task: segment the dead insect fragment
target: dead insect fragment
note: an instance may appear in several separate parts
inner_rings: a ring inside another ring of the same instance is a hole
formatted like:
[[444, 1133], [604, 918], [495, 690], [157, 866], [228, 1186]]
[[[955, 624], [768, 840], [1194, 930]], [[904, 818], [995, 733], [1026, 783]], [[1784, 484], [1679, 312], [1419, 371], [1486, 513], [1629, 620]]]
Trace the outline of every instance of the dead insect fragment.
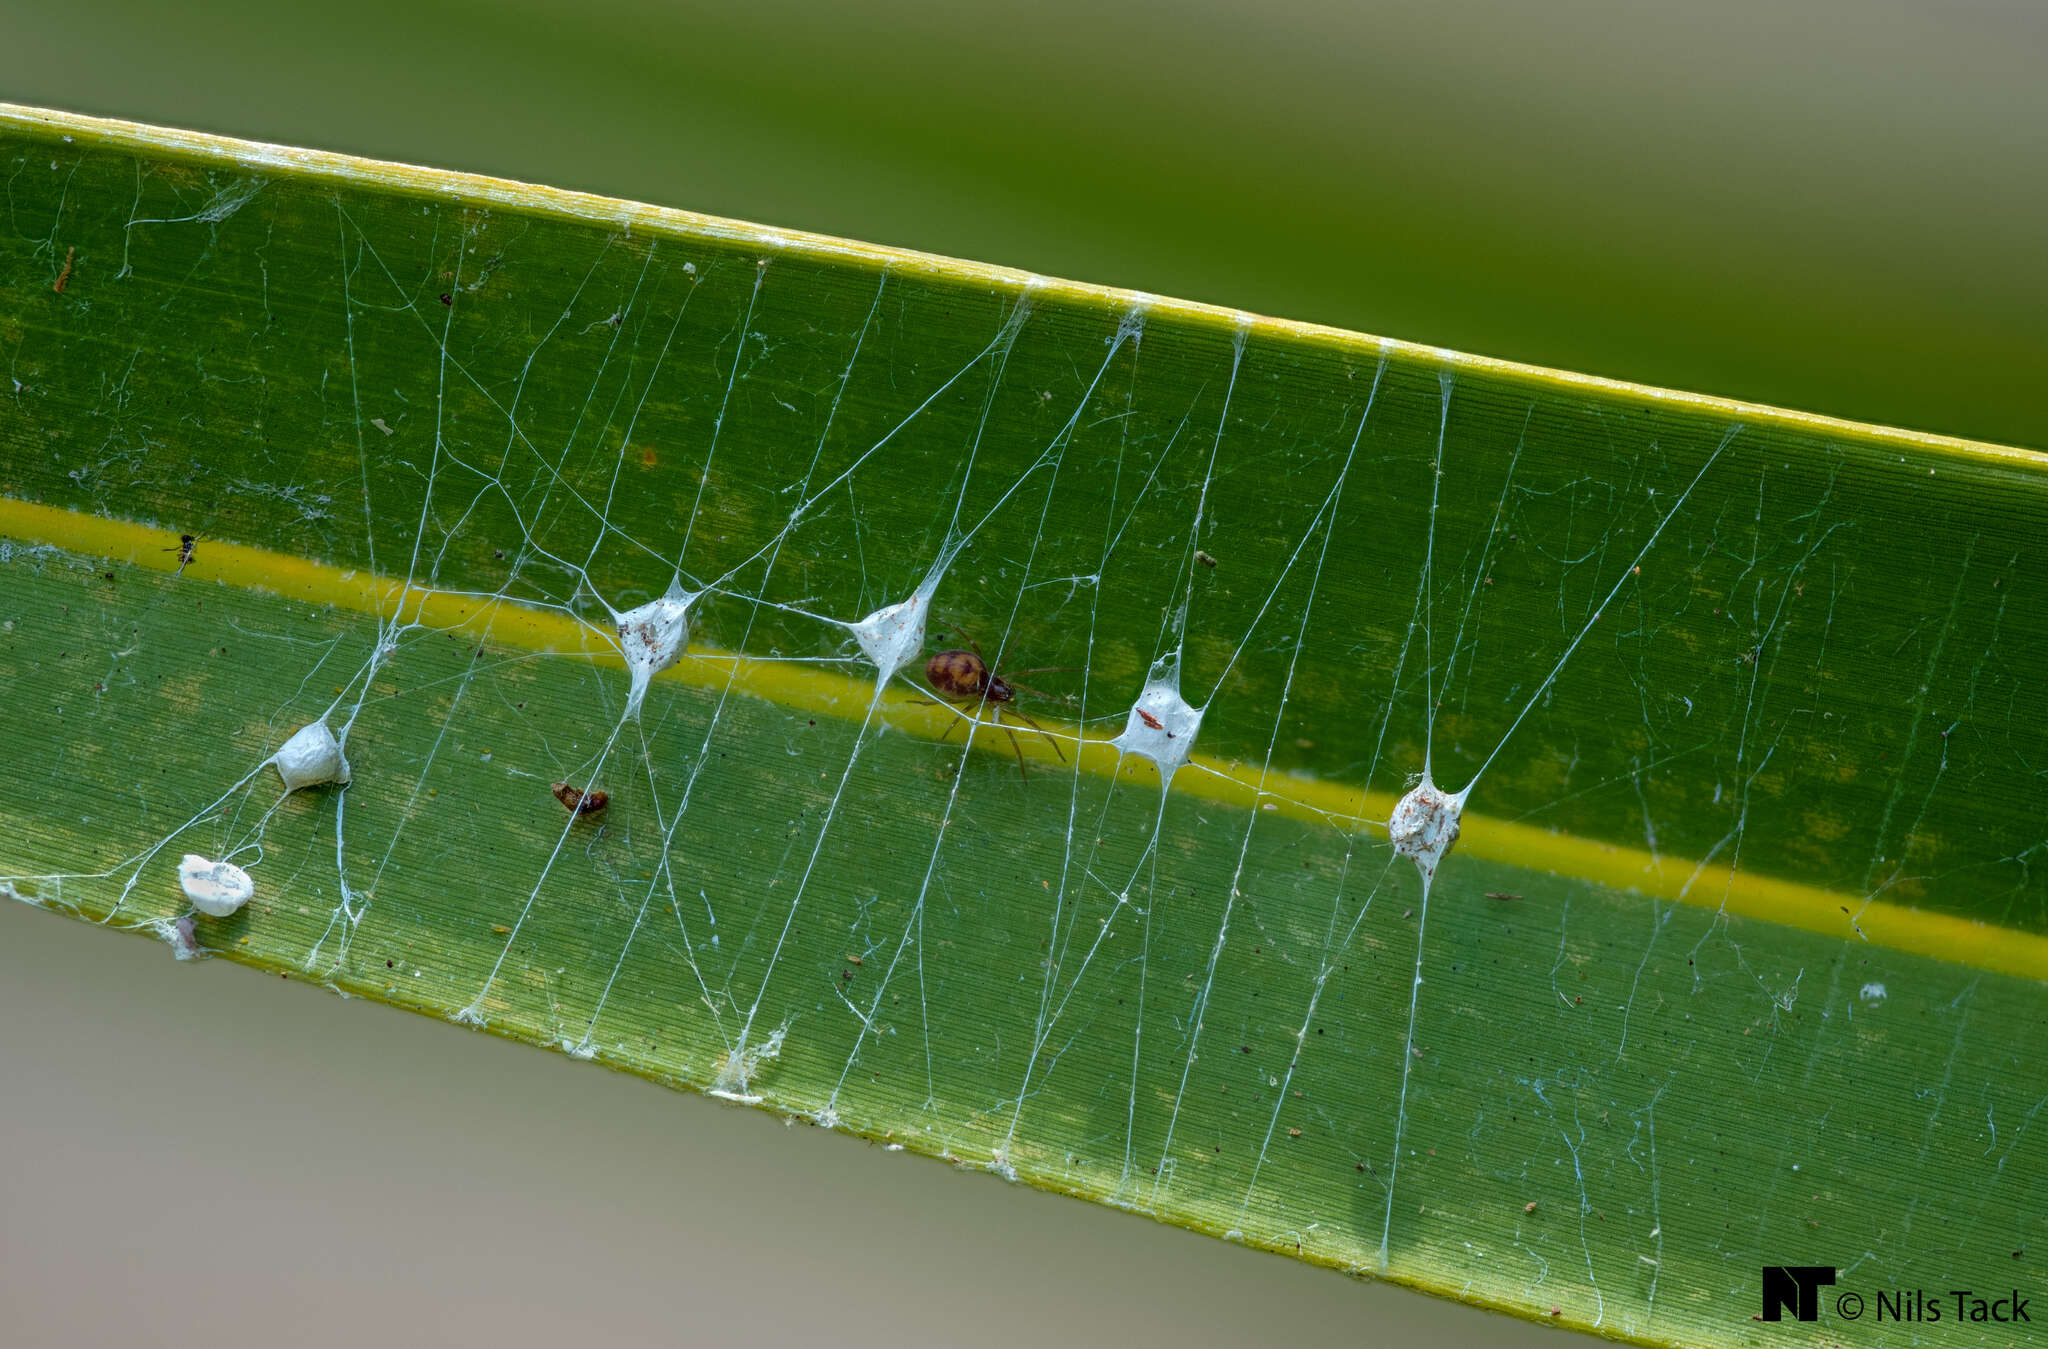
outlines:
[[53, 292], [61, 294], [65, 292], [72, 274], [75, 257], [75, 246], [67, 247], [67, 254], [59, 274], [52, 283]]
[[1163, 722], [1141, 707], [1134, 709], [1136, 713], [1146, 726], [1154, 730], [1164, 730]]
[[602, 812], [608, 806], [609, 798], [606, 792], [593, 790], [587, 791], [577, 789], [566, 782], [554, 782], [551, 788], [553, 795], [568, 810], [575, 815], [588, 815]]

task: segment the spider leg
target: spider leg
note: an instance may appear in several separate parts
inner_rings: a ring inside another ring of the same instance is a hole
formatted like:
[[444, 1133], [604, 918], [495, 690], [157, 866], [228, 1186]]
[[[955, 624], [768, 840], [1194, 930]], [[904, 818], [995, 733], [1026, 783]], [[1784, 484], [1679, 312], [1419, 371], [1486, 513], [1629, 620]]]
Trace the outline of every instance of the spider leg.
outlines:
[[1064, 763], [1064, 755], [1057, 741], [1027, 714], [1012, 707], [1007, 709], [1010, 715], [1022, 720], [1025, 724], [1040, 735], [1055, 751], [1056, 755], [1060, 762]]
[[[1006, 672], [1000, 676], [1011, 689], [1020, 692], [1029, 693], [1042, 698], [1071, 706], [1074, 702], [1071, 697], [1051, 694], [1024, 683], [1017, 682]], [[1021, 673], [1032, 673], [1032, 671], [1025, 671]]]
[[938, 621], [933, 626], [950, 630], [960, 637], [968, 641], [976, 656], [982, 659], [985, 667], [988, 663], [977, 642], [965, 629], [954, 623]]
[[[920, 698], [911, 698], [904, 701], [909, 704], [920, 705], [953, 707], [952, 703], [939, 700]], [[945, 730], [941, 737], [941, 742], [949, 738], [957, 722], [957, 718], [948, 722]]]
[[976, 705], [972, 700], [966, 702], [956, 703], [949, 699], [908, 698], [901, 701], [906, 705], [941, 706], [954, 710], [959, 714], [953, 722], [949, 722], [947, 735], [960, 719], [975, 720], [966, 709]]
[[1020, 769], [1020, 774], [1023, 779], [1028, 781], [1028, 770], [1025, 765], [1025, 760], [1021, 750], [1021, 746], [1013, 730], [1008, 725], [1003, 725], [998, 714], [997, 724], [1001, 726], [1012, 741], [1013, 749], [1016, 754]]

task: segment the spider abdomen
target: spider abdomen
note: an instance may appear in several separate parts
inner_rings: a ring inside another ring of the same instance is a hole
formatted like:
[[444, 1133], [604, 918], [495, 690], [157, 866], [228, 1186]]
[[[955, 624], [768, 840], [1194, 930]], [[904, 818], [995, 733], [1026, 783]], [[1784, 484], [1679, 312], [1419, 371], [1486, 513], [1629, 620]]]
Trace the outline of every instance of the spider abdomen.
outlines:
[[936, 692], [951, 698], [1008, 702], [1015, 696], [1009, 684], [992, 675], [982, 656], [970, 650], [946, 650], [930, 656], [926, 666], [927, 681]]

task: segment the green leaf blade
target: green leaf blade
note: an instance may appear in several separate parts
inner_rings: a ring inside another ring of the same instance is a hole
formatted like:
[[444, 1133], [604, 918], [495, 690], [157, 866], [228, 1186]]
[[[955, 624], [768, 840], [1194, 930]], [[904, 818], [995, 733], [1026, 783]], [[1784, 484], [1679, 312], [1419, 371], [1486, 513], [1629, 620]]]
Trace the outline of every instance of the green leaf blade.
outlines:
[[[165, 930], [181, 913], [176, 856], [235, 854], [259, 881], [242, 914], [194, 924], [209, 950], [1280, 1251], [1646, 1342], [1734, 1342], [1745, 1335], [1762, 1265], [1874, 1260], [1885, 1288], [2013, 1277], [2038, 1243], [2040, 1065], [2012, 1048], [2042, 1024], [2048, 912], [2035, 871], [2044, 729], [2040, 463], [2031, 454], [1722, 404], [622, 204], [14, 112], [6, 133], [17, 225], [0, 257], [16, 388], [5, 426], [8, 742], [24, 751], [0, 798], [18, 829], [0, 859], [18, 894], [113, 925]], [[1027, 684], [1010, 731], [920, 702], [919, 662], [880, 694], [847, 625], [913, 593], [943, 559], [931, 613]], [[693, 649], [631, 718], [609, 618], [676, 585], [692, 593]], [[1382, 822], [1424, 764], [1446, 788], [1476, 782], [1464, 834], [1427, 892]], [[1202, 724], [1173, 783], [1110, 743], [1166, 657]], [[284, 797], [264, 757], [322, 715], [345, 730], [353, 781]], [[552, 782], [607, 792], [600, 816], [564, 812]], [[1877, 1344], [1901, 1328], [1831, 1326]]]

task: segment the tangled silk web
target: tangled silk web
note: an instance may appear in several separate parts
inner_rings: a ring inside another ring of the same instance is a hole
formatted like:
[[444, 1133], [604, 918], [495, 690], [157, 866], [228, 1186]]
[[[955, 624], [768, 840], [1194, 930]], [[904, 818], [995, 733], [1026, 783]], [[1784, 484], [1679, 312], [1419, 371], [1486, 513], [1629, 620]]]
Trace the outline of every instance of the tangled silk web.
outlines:
[[[316, 494], [289, 476], [238, 479], [245, 543], [338, 558], [376, 584], [363, 616], [320, 614], [325, 634], [264, 640], [274, 729], [264, 753], [232, 761], [117, 866], [9, 880], [25, 896], [65, 904], [64, 880], [112, 885], [80, 908], [159, 931], [183, 953], [302, 914], [301, 968], [708, 1088], [878, 1135], [915, 1127], [925, 1148], [1155, 1207], [1192, 1159], [1231, 1158], [1243, 1193], [1218, 1219], [1384, 1269], [1414, 1201], [1411, 1090], [1424, 1047], [1430, 908], [1470, 803], [1500, 789], [1508, 816], [1579, 793], [1495, 780], [1617, 607], [1645, 632], [1659, 550], [1713, 551], [1691, 503], [1704, 480], [1737, 472], [1738, 425], [1712, 424], [1684, 454], [1631, 442], [1621, 477], [1579, 474], [1568, 452], [1527, 448], [1535, 403], [1505, 413], [1497, 384], [1474, 391], [1477, 429], [1454, 435], [1463, 376], [1377, 358], [1326, 361], [1316, 386], [1238, 328], [1156, 331], [1142, 305], [1101, 326], [1035, 294], [993, 296], [974, 344], [953, 354], [922, 325], [962, 323], [915, 281], [610, 237], [579, 273], [523, 274], [522, 226], [478, 215], [417, 245], [428, 266], [389, 259], [395, 227], [339, 213], [332, 288], [300, 297], [330, 460]], [[1685, 840], [1701, 856], [1739, 857], [1762, 763], [1759, 659], [1722, 688], [1738, 711], [1725, 822]], [[1304, 1221], [1265, 1173], [1303, 1132], [1335, 1141], [1331, 1166], [1370, 1195], [1369, 1214]], [[1753, 549], [1785, 583], [1756, 651], [1839, 523], [1787, 506], [1767, 522], [1760, 474]], [[265, 198], [250, 191], [226, 206], [132, 213], [124, 285], [158, 304], [157, 229], [245, 224]], [[1659, 687], [1647, 749], [1590, 790], [1642, 796], [1659, 748], [1711, 685], [1706, 675]], [[1590, 1212], [1592, 1186], [1555, 1072], [1515, 1087]], [[923, 662], [938, 648], [971, 648], [1017, 702], [936, 696]], [[1371, 1072], [1388, 1107], [1380, 1125], [1317, 1112], [1328, 1082]], [[88, 506], [123, 507], [111, 459], [72, 469]], [[1749, 996], [1777, 1017], [1799, 981], [1745, 970]], [[1628, 1106], [1652, 1160], [1660, 1084]], [[1582, 1244], [1588, 1322], [1606, 1308], [1591, 1246]], [[167, 587], [208, 583], [207, 539]]]

